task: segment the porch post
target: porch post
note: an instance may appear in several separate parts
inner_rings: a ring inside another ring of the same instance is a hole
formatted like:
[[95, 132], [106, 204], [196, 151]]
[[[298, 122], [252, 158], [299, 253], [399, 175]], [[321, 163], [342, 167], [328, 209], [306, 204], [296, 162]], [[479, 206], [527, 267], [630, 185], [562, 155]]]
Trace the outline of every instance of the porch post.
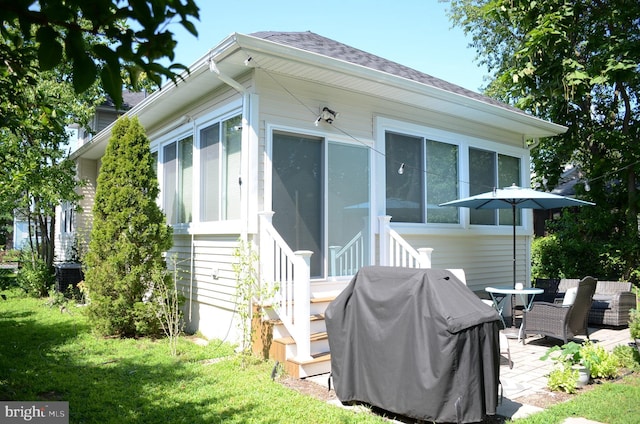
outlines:
[[432, 266], [432, 262], [431, 257], [433, 250], [433, 248], [418, 248], [417, 250], [419, 254], [421, 268], [423, 268], [430, 269]]
[[300, 361], [311, 360], [310, 347], [310, 259], [313, 252], [311, 251], [303, 250], [294, 252], [298, 260], [294, 269], [294, 325], [297, 333], [295, 338], [297, 350], [296, 359]]
[[387, 215], [385, 216], [379, 216], [379, 246], [380, 250], [379, 255], [379, 265], [383, 266], [387, 266], [390, 262], [389, 241], [389, 235], [388, 230], [391, 216]]

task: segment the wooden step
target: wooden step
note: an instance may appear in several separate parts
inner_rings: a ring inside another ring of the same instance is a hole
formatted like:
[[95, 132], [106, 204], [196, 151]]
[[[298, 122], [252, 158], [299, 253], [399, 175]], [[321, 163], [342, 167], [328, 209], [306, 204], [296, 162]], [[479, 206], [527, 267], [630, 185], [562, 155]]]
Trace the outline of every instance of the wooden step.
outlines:
[[294, 358], [289, 359], [282, 364], [287, 374], [295, 378], [304, 378], [316, 375], [328, 373], [331, 369], [331, 357], [330, 352], [323, 352], [312, 355], [312, 359], [304, 361], [299, 361]]
[[[323, 313], [317, 313], [319, 314], [314, 314], [310, 315], [310, 320], [311, 322], [324, 320], [325, 318], [325, 314]], [[273, 325], [281, 325], [283, 324], [282, 320], [278, 319], [270, 319], [265, 321]]]
[[[326, 331], [322, 332], [318, 332], [310, 334], [310, 340], [311, 342], [316, 341], [323, 340], [328, 338], [328, 335]], [[288, 345], [295, 344], [295, 341], [292, 337], [288, 336], [290, 337], [285, 337], [273, 340], [274, 343], [280, 343], [284, 345]]]
[[330, 296], [328, 297], [320, 297], [312, 298], [310, 299], [310, 303], [323, 303], [327, 302], [328, 303], [334, 300], [335, 298], [335, 296]]

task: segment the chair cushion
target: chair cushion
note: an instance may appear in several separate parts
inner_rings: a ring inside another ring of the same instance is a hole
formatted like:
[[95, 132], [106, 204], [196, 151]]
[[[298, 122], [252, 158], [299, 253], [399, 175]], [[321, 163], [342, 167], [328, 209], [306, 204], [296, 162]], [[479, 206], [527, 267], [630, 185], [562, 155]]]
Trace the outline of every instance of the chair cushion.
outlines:
[[593, 301], [592, 304], [591, 309], [610, 309], [611, 307], [611, 302], [614, 300], [612, 295], [595, 294], [593, 297]]
[[573, 304], [576, 298], [577, 292], [578, 287], [570, 287], [572, 288], [568, 288], [565, 294], [563, 299], [562, 306], [569, 306]]

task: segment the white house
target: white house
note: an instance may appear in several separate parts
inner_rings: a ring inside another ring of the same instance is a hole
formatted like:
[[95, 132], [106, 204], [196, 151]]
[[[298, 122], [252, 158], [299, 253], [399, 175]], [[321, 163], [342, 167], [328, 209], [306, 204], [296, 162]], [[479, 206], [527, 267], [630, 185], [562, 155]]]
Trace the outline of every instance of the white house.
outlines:
[[[182, 282], [188, 327], [212, 338], [236, 340], [234, 250], [242, 239], [251, 241], [258, 251], [261, 282], [279, 282], [280, 291], [274, 309], [281, 324], [274, 335], [274, 351], [287, 353], [290, 372], [302, 376], [318, 373], [328, 358], [321, 313], [329, 299], [342, 289], [361, 266], [371, 264], [464, 269], [468, 286], [473, 290], [512, 281], [512, 225], [510, 213], [438, 207], [439, 203], [513, 184], [529, 186], [529, 141], [562, 133], [566, 128], [531, 116], [479, 94], [310, 32], [262, 32], [248, 35], [233, 33], [201, 57], [178, 84], [169, 83], [126, 113], [137, 116], [146, 129], [158, 162], [158, 176], [162, 194], [159, 201], [174, 229], [174, 248], [186, 277]], [[88, 234], [95, 183], [110, 132], [110, 125], [74, 152], [79, 177], [85, 179], [83, 213], [75, 216], [75, 230]], [[529, 248], [532, 231], [531, 211], [523, 210], [518, 217], [517, 236], [518, 280], [529, 281]]]

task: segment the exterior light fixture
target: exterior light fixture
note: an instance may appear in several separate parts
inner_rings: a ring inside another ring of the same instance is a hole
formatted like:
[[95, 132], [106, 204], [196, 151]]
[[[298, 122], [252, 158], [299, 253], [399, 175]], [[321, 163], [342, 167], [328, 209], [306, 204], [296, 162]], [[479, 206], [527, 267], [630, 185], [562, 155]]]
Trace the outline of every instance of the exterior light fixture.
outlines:
[[324, 107], [314, 123], [317, 127], [321, 121], [323, 121], [329, 124], [332, 124], [337, 117], [340, 114], [332, 110], [327, 107]]

